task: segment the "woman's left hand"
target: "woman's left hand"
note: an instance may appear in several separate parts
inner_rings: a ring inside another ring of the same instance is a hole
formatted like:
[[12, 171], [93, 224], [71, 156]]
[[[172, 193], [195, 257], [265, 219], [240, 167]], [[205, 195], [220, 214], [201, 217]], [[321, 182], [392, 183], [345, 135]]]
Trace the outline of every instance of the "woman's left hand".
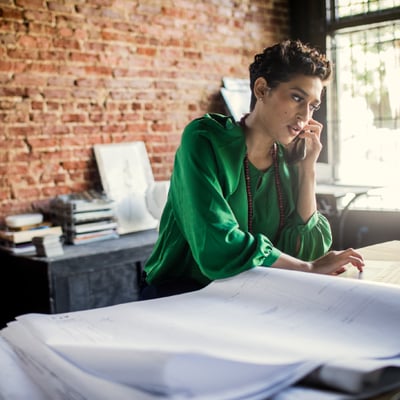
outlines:
[[298, 136], [306, 140], [306, 156], [303, 162], [310, 163], [315, 163], [317, 160], [320, 153], [322, 149], [322, 145], [320, 139], [321, 134], [323, 127], [321, 123], [311, 118], [304, 127], [302, 131]]
[[352, 248], [348, 248], [348, 249], [340, 251], [330, 251], [326, 254], [318, 259], [311, 262], [312, 267], [311, 272], [327, 274], [338, 275], [342, 273], [346, 270], [346, 265], [351, 264], [359, 270], [359, 272], [362, 272], [365, 265], [364, 260], [361, 254]]

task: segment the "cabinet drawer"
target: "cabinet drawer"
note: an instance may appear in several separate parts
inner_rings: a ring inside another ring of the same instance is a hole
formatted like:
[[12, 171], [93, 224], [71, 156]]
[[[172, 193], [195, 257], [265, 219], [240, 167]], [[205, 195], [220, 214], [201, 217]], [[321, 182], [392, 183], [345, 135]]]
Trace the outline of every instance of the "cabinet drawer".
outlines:
[[92, 271], [78, 272], [73, 273], [66, 276], [60, 276], [54, 277], [53, 285], [55, 290], [52, 297], [53, 303], [53, 312], [57, 312], [76, 311], [91, 308], [96, 308], [137, 300], [139, 295], [138, 282], [138, 277], [141, 270], [140, 262], [124, 262], [126, 263], [115, 264], [110, 267], [98, 268]]

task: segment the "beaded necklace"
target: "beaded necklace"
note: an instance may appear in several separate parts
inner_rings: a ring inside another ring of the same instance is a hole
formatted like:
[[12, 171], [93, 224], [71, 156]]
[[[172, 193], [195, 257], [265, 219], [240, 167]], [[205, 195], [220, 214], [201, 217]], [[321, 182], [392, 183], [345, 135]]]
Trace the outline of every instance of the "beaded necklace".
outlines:
[[[274, 143], [271, 149], [271, 155], [273, 160], [274, 176], [278, 200], [279, 212], [280, 216], [278, 232], [277, 233], [275, 243], [279, 237], [281, 231], [285, 222], [284, 201], [279, 171], [279, 164], [277, 154], [277, 145], [278, 144]], [[245, 177], [247, 198], [248, 208], [248, 231], [252, 234], [253, 228], [253, 201], [251, 189], [251, 181], [250, 176], [248, 155], [246, 151], [243, 163], [244, 165], [244, 173]], [[245, 120], [248, 114], [243, 116], [239, 123], [243, 130], [246, 130]]]

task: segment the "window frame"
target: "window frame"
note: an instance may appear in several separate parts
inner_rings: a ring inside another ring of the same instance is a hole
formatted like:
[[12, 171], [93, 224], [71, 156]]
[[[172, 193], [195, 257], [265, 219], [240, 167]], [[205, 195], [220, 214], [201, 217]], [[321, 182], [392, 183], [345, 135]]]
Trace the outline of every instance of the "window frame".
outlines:
[[[290, 30], [291, 39], [297, 39], [315, 46], [325, 53], [327, 49], [327, 38], [338, 30], [357, 27], [357, 26], [388, 22], [400, 19], [400, 6], [379, 11], [375, 11], [364, 14], [338, 18], [335, 14], [335, 6], [336, 0], [328, 0], [324, 1], [316, 0], [304, 0], [300, 2], [297, 0], [289, 0]], [[324, 126], [324, 134], [321, 139], [323, 146], [319, 161], [330, 164], [335, 162], [332, 150], [336, 147], [334, 143], [337, 139], [334, 134], [333, 129], [327, 123], [328, 119], [327, 96], [323, 97], [320, 110], [315, 114], [315, 118], [319, 120]], [[335, 179], [334, 172], [334, 168], [332, 168], [332, 179]], [[335, 79], [333, 79], [333, 86], [335, 83]], [[333, 59], [333, 63], [335, 66], [335, 60]], [[338, 72], [334, 70], [334, 75]]]

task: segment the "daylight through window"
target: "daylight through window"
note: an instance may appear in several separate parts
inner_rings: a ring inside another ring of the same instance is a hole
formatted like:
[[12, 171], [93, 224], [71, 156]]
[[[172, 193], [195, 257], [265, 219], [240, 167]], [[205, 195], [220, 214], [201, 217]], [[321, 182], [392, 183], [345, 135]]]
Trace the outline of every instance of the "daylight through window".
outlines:
[[[370, 19], [371, 23], [351, 26], [348, 22], [339, 29], [332, 29], [327, 39], [327, 51], [335, 66], [335, 77], [328, 101], [328, 123], [335, 135], [332, 142], [335, 178], [341, 182], [353, 184], [384, 185], [399, 181], [400, 161], [400, 20], [379, 21]], [[400, 0], [375, 1], [359, 0], [355, 1], [343, 0], [334, 2], [336, 7], [329, 14], [340, 27], [340, 18], [348, 18], [361, 14], [365, 15], [400, 5]], [[357, 18], [358, 24], [363, 18]]]

